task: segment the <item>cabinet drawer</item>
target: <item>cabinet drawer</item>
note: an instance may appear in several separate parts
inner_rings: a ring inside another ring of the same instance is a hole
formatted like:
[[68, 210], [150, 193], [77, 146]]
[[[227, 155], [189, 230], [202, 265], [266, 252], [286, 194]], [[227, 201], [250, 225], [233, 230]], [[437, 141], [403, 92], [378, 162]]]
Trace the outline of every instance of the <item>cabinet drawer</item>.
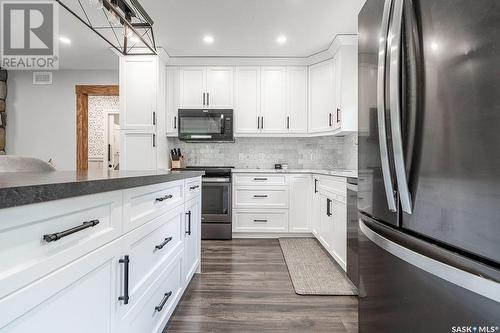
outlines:
[[181, 205], [136, 229], [125, 236], [124, 241], [127, 245], [127, 249], [123, 252], [129, 256], [129, 282], [130, 304], [133, 304], [138, 295], [142, 294], [152, 282], [156, 278], [155, 275], [161, 265], [165, 264], [182, 247], [182, 238], [181, 230], [183, 226], [182, 220], [184, 215], [184, 210], [182, 205]]
[[[346, 186], [346, 182], [345, 178], [341, 177], [329, 176], [319, 176], [321, 177], [316, 176], [315, 179], [317, 179], [317, 190], [322, 194], [327, 196], [334, 197], [331, 199], [337, 199], [336, 196], [340, 196], [338, 200], [343, 200], [345, 203], [346, 190], [347, 192]], [[345, 199], [341, 199], [342, 196]]]
[[254, 187], [236, 187], [234, 191], [234, 208], [288, 208], [288, 187], [266, 188], [257, 187], [253, 186]]
[[191, 179], [187, 179], [185, 182], [185, 201], [189, 201], [189, 200], [198, 196], [201, 194], [201, 186], [202, 186], [200, 177], [196, 177], [198, 178]]
[[69, 263], [104, 244], [118, 237], [122, 231], [122, 212], [121, 208], [122, 196], [120, 191], [116, 191], [60, 200], [25, 206], [9, 208], [0, 210], [0, 298], [13, 291]]
[[181, 277], [181, 257], [180, 254], [174, 257], [170, 263], [161, 273], [153, 283], [131, 308], [129, 312], [119, 320], [119, 332], [128, 332], [132, 333], [141, 332], [145, 332], [160, 333], [174, 310], [180, 298], [182, 290]]
[[235, 185], [287, 185], [287, 179], [286, 174], [235, 174], [233, 177]]
[[171, 182], [124, 190], [124, 230], [129, 231], [161, 215], [165, 212], [183, 203], [184, 201], [184, 180]]
[[272, 209], [270, 210], [236, 210], [234, 215], [233, 226], [233, 231], [238, 232], [288, 232], [288, 210], [276, 209]]
[[78, 333], [95, 332], [110, 333], [113, 304], [113, 284], [114, 268], [116, 264], [115, 257], [119, 251], [119, 242], [111, 242], [84, 256], [75, 260], [28, 285], [7, 297], [0, 298], [0, 333], [51, 332], [58, 333], [73, 332]]

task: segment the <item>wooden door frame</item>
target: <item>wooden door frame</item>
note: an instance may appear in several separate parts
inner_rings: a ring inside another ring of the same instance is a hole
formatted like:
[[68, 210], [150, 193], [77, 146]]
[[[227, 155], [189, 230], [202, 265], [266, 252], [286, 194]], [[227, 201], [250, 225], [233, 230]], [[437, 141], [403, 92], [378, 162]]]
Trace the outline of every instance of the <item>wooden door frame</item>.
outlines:
[[119, 85], [75, 85], [76, 101], [76, 134], [77, 138], [76, 157], [76, 165], [78, 171], [88, 170], [88, 96], [119, 96]]

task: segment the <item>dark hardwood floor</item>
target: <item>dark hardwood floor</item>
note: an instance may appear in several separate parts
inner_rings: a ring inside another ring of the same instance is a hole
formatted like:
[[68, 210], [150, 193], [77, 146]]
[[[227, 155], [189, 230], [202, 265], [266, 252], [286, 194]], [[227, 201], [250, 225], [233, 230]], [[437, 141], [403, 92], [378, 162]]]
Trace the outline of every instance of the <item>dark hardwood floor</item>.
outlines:
[[357, 298], [350, 296], [300, 296], [295, 294], [279, 244], [277, 240], [236, 239], [231, 241], [202, 241], [202, 273], [194, 277], [164, 332], [309, 332], [357, 332]]

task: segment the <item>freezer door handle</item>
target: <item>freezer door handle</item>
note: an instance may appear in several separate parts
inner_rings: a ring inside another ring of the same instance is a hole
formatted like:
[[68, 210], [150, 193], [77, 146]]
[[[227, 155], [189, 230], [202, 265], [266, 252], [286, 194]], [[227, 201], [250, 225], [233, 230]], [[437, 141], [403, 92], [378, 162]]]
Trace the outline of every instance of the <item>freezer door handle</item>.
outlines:
[[378, 246], [384, 250], [404, 261], [425, 271], [449, 282], [500, 303], [500, 285], [498, 277], [498, 271], [477, 262], [464, 258], [453, 252], [441, 248], [435, 245], [410, 236], [379, 223], [363, 217], [359, 219], [359, 228], [362, 234]]
[[402, 210], [408, 214], [412, 214], [412, 201], [407, 179], [405, 162], [404, 158], [403, 143], [401, 125], [401, 108], [400, 87], [401, 43], [401, 38], [403, 11], [403, 0], [394, 0], [393, 18], [389, 35], [391, 36], [390, 47], [390, 66], [389, 71], [390, 81], [389, 85], [390, 95], [390, 105], [391, 127], [395, 171], [401, 203]]
[[385, 190], [389, 209], [394, 212], [396, 211], [395, 193], [392, 181], [389, 160], [387, 141], [385, 115], [385, 68], [386, 58], [387, 40], [388, 24], [392, 0], [385, 0], [381, 30], [381, 35], [379, 39], [379, 54], [378, 61], [377, 84], [377, 107], [378, 129], [381, 164]]

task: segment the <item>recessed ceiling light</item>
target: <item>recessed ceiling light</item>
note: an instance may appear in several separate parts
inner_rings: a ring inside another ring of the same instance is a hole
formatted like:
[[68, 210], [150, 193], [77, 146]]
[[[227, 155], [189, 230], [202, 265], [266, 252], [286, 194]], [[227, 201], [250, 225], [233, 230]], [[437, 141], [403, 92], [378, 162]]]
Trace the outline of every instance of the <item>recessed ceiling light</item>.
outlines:
[[214, 41], [214, 37], [209, 35], [207, 35], [203, 37], [203, 41], [207, 44], [212, 44]]
[[71, 40], [69, 38], [62, 36], [60, 36], [59, 39], [60, 42], [64, 44], [69, 44], [67, 45], [71, 44]]
[[287, 39], [287, 37], [283, 35], [279, 35], [281, 36], [278, 36], [277, 41], [280, 44], [282, 44], [286, 43]]

